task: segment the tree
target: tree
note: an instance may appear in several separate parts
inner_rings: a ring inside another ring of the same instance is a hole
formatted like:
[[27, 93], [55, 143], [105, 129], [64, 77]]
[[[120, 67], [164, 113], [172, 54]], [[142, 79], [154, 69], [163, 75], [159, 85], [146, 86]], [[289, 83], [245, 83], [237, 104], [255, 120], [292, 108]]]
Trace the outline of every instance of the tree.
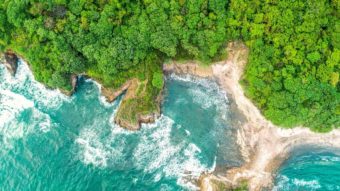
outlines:
[[163, 82], [164, 84], [163, 78], [163, 74], [159, 72], [154, 72], [156, 73], [153, 73], [152, 85], [157, 88], [159, 89], [163, 88]]

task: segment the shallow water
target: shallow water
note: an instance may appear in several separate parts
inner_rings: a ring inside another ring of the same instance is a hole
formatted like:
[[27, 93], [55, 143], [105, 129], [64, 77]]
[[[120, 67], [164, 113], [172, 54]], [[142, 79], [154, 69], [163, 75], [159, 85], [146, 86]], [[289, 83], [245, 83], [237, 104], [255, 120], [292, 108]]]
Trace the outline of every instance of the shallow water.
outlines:
[[306, 146], [295, 149], [291, 154], [291, 155], [287, 161], [285, 161], [278, 171], [275, 181], [275, 186], [272, 191], [285, 191], [290, 190], [305, 191], [313, 191], [317, 190], [324, 191], [335, 191], [340, 190], [340, 149], [329, 148], [312, 146]]
[[0, 66], [0, 190], [51, 190], [55, 191], [66, 190], [196, 190], [195, 181], [202, 172], [209, 171], [220, 165], [237, 166], [242, 163], [241, 157], [235, 142], [235, 138], [230, 121], [229, 104], [224, 92], [219, 90], [217, 84], [208, 80], [196, 79], [189, 76], [185, 77], [170, 76], [166, 83], [166, 88], [164, 92], [163, 114], [155, 124], [144, 125], [140, 131], [132, 132], [123, 129], [113, 124], [112, 120], [119, 101], [109, 104], [100, 96], [98, 84], [90, 80], [83, 79], [76, 94], [69, 98], [57, 91], [49, 90], [35, 81], [26, 64], [20, 63], [15, 77], [11, 77], [2, 64]]

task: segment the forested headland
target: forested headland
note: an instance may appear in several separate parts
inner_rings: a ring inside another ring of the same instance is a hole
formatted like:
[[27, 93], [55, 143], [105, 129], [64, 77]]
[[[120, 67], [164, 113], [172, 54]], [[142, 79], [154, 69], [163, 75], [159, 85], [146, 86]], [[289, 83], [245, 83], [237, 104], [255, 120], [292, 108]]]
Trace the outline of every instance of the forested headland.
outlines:
[[[228, 41], [243, 40], [250, 49], [249, 60], [242, 83], [246, 91], [247, 96], [253, 100], [265, 116], [274, 123], [285, 127], [306, 126], [316, 131], [326, 131], [340, 126], [340, 85], [339, 81], [340, 63], [340, 3], [336, 0], [285, 0], [281, 1], [271, 0], [229, 0], [76, 0], [72, 1], [60, 0], [0, 0], [0, 52], [13, 51], [27, 60], [32, 69], [36, 79], [49, 87], [71, 90], [70, 75], [75, 74], [85, 74], [98, 81], [106, 87], [116, 89], [130, 79], [137, 79], [139, 87], [136, 96], [127, 103], [132, 109], [126, 109], [130, 115], [147, 114], [157, 109], [156, 100], [163, 87], [162, 64], [165, 59], [195, 59], [207, 64], [224, 56], [225, 46]], [[131, 116], [131, 120], [136, 120], [136, 116]]]

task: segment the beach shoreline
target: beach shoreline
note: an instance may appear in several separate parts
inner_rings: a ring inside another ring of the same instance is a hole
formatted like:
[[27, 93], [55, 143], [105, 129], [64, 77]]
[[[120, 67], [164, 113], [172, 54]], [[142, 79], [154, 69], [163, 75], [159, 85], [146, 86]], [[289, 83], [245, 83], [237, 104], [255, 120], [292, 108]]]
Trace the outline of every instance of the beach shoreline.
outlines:
[[244, 165], [228, 170], [224, 176], [207, 173], [202, 174], [199, 183], [200, 188], [207, 191], [218, 190], [222, 188], [235, 188], [245, 181], [248, 183], [248, 189], [252, 191], [257, 191], [263, 188], [271, 188], [273, 185], [273, 174], [294, 148], [301, 145], [316, 144], [316, 145], [340, 148], [340, 131], [336, 130], [326, 133], [320, 133], [312, 132], [309, 128], [301, 127], [297, 127], [289, 129], [276, 126], [263, 117], [260, 111], [245, 95], [242, 87], [239, 82], [242, 78], [244, 68], [247, 63], [248, 50], [245, 45], [239, 42], [231, 42], [227, 46], [228, 55], [228, 59], [213, 64], [209, 67], [203, 67], [193, 61], [186, 63], [169, 62], [171, 64], [164, 64], [164, 71], [167, 73], [172, 72], [180, 74], [189, 74], [201, 77], [206, 77], [213, 78], [220, 86], [224, 90], [230, 95], [240, 112], [246, 119], [240, 126], [237, 131], [237, 144], [240, 146], [242, 155], [245, 161]]

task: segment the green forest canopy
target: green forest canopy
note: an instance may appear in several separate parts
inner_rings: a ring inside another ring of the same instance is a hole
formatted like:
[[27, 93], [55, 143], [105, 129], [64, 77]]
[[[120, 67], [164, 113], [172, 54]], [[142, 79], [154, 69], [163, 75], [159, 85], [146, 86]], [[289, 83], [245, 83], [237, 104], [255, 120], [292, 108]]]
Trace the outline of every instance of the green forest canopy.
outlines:
[[262, 111], [264, 115], [274, 123], [286, 127], [307, 126], [317, 131], [326, 131], [340, 126], [340, 85], [339, 81], [340, 61], [340, 33], [339, 12], [340, 2], [336, 0], [221, 0], [78, 0], [71, 1], [60, 0], [0, 0], [0, 51], [12, 50], [28, 60], [36, 78], [50, 87], [70, 90], [69, 75], [84, 73], [99, 81], [106, 87], [118, 87], [130, 78], [136, 78], [149, 81], [147, 89], [151, 92], [148, 96], [154, 99], [163, 85], [161, 66], [165, 58], [175, 58], [196, 59], [207, 63], [220, 56], [223, 52], [226, 42], [233, 40], [243, 40], [250, 49], [249, 60], [242, 83], [245, 88], [247, 96], [251, 98]]

